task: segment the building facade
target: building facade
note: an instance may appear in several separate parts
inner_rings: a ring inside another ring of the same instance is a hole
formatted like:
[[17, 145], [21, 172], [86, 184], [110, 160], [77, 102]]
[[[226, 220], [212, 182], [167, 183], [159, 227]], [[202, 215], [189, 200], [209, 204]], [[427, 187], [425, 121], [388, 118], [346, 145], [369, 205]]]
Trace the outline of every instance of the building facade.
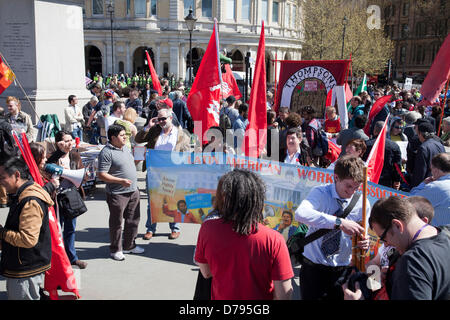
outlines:
[[232, 67], [234, 71], [245, 71], [244, 62], [248, 52], [255, 61], [261, 29], [261, 21], [265, 20], [266, 58], [266, 70], [269, 83], [274, 81], [276, 68], [273, 60], [300, 60], [301, 53], [300, 33], [298, 29], [299, 0], [111, 0], [86, 0], [83, 11], [86, 68], [92, 75], [96, 72], [104, 74], [115, 73], [123, 73], [134, 74], [148, 71], [144, 50], [148, 50], [158, 75], [180, 79], [185, 79], [189, 71], [190, 52], [189, 33], [184, 19], [192, 6], [193, 14], [197, 19], [195, 29], [192, 34], [192, 55], [194, 70], [199, 64], [208, 44], [213, 29], [214, 17], [218, 20], [220, 49], [226, 51], [233, 61]]
[[385, 33], [395, 42], [395, 50], [393, 58], [393, 79], [402, 81], [406, 77], [412, 77], [415, 83], [421, 83], [424, 79], [433, 62], [436, 55], [446, 36], [448, 35], [450, 26], [450, 0], [441, 0], [431, 1], [422, 5], [423, 1], [411, 0], [395, 0], [393, 1], [386, 1], [386, 5], [382, 9], [383, 18], [385, 23]]

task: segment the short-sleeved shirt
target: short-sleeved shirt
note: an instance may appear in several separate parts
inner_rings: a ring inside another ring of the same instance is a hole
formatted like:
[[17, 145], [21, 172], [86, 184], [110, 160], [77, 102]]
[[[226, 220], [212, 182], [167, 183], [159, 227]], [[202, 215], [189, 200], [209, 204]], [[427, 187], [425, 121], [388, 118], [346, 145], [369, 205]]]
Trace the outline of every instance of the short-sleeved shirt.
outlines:
[[134, 162], [134, 158], [130, 150], [125, 145], [121, 150], [108, 143], [101, 151], [98, 157], [98, 171], [108, 173], [115, 177], [120, 178], [128, 179], [132, 181], [132, 185], [126, 188], [120, 184], [114, 183], [106, 183], [106, 192], [112, 194], [121, 194], [137, 191], [137, 171]]
[[234, 299], [241, 300], [268, 300], [273, 299], [274, 289], [273, 281], [282, 281], [290, 279], [294, 276], [288, 250], [283, 235], [261, 224], [258, 224], [258, 231], [246, 236], [233, 231], [232, 224], [220, 218], [205, 221], [200, 228], [195, 256], [195, 261], [209, 265], [212, 275], [211, 299], [216, 300], [230, 300]]

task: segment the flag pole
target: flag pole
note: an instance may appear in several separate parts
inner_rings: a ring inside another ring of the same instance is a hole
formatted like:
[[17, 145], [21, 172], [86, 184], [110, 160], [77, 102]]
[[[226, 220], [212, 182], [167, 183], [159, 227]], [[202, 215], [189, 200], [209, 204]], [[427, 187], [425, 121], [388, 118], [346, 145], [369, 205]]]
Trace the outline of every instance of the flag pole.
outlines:
[[39, 115], [36, 110], [35, 107], [31, 101], [29, 97], [22, 86], [17, 76], [10, 65], [9, 64], [3, 54], [0, 51], [0, 56], [2, 59], [14, 74], [15, 76], [15, 80], [17, 80], [17, 83], [22, 91], [25, 97], [31, 106], [31, 107], [33, 111], [39, 120]]
[[[365, 272], [365, 260], [366, 254], [365, 250], [358, 248], [357, 245], [358, 240], [362, 240], [362, 237], [356, 235], [352, 237], [352, 261], [354, 266], [361, 272]], [[361, 224], [364, 229], [364, 239], [367, 235], [366, 228], [366, 223], [367, 215], [366, 217], [367, 201], [367, 188], [368, 170], [367, 166], [363, 166], [363, 174], [362, 197], [362, 219]]]
[[275, 54], [275, 63], [274, 61], [275, 65], [275, 92], [273, 102], [274, 100], [273, 106], [272, 104], [272, 109], [273, 109], [277, 102], [277, 65], [278, 61], [277, 56], [277, 51]]
[[437, 133], [438, 136], [441, 136], [441, 127], [444, 115], [444, 111], [446, 103], [448, 90], [450, 79], [449, 77], [446, 82], [446, 84], [444, 94], [444, 98], [443, 100], [440, 120]]

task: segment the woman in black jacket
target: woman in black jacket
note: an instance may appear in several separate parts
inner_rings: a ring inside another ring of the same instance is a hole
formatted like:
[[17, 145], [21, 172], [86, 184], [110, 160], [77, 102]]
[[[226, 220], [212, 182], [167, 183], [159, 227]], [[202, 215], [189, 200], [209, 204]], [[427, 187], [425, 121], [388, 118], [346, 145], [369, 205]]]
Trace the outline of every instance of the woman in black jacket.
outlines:
[[[84, 168], [81, 157], [77, 151], [73, 149], [74, 144], [72, 134], [65, 131], [60, 131], [55, 136], [55, 141], [57, 148], [55, 152], [48, 158], [47, 163], [54, 163], [62, 167], [67, 170], [75, 170]], [[67, 255], [72, 265], [76, 265], [81, 269], [87, 268], [87, 262], [79, 260], [75, 248], [75, 238], [76, 218], [68, 220], [61, 214], [59, 217], [61, 226], [63, 229], [63, 238]], [[68, 179], [63, 179], [61, 182], [61, 188], [65, 189], [74, 186]]]

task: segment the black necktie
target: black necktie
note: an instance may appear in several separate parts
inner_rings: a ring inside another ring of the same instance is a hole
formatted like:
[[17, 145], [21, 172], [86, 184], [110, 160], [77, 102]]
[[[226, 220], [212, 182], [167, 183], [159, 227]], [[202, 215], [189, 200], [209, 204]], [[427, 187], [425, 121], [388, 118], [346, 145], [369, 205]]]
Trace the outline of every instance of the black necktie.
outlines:
[[[321, 250], [324, 256], [327, 258], [332, 255], [336, 254], [339, 250], [342, 231], [340, 229], [336, 229], [326, 234], [323, 238], [321, 246]], [[338, 217], [342, 216], [343, 212], [344, 205], [344, 201], [340, 200], [341, 199], [336, 199], [337, 202], [341, 209], [337, 211], [335, 215]]]

